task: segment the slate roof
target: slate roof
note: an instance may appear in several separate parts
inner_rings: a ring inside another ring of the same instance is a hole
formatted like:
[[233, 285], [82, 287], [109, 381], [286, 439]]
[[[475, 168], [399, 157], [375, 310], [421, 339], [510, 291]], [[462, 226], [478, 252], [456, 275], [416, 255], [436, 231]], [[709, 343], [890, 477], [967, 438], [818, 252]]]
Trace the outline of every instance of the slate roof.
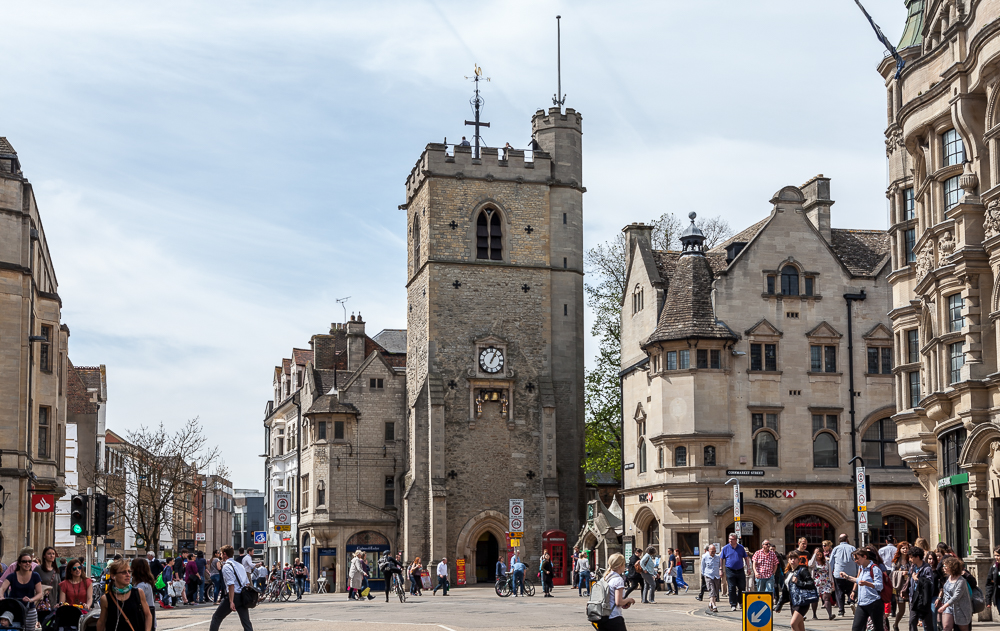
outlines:
[[7, 155], [17, 155], [16, 152], [12, 146], [8, 141], [6, 137], [0, 137], [0, 155], [6, 154]]
[[749, 243], [760, 231], [771, 217], [768, 216], [719, 244], [709, 250], [709, 253], [720, 253], [725, 254], [725, 248], [731, 244], [736, 242]]
[[357, 414], [358, 410], [353, 404], [347, 403], [341, 403], [338, 395], [326, 394], [315, 400], [306, 413], [311, 414], [337, 413], [344, 414]]
[[313, 372], [314, 377], [318, 390], [322, 392], [329, 392], [334, 387], [335, 379], [335, 371], [326, 369], [314, 369]]
[[[711, 300], [711, 285], [714, 279], [710, 258], [696, 254], [687, 254], [673, 259], [673, 274], [668, 276], [668, 285], [666, 301], [655, 330], [645, 343], [695, 338], [710, 339], [738, 339], [737, 335], [727, 327], [716, 320]], [[666, 262], [669, 257], [662, 257]]]
[[406, 329], [385, 329], [374, 336], [372, 339], [389, 353], [406, 353], [407, 349], [407, 333]]
[[831, 229], [831, 246], [837, 256], [852, 274], [858, 276], [871, 276], [877, 273], [889, 255], [890, 249], [890, 240], [887, 232], [872, 230], [859, 230]]
[[313, 360], [313, 354], [311, 350], [293, 348], [293, 360], [295, 365], [304, 365], [308, 362]]

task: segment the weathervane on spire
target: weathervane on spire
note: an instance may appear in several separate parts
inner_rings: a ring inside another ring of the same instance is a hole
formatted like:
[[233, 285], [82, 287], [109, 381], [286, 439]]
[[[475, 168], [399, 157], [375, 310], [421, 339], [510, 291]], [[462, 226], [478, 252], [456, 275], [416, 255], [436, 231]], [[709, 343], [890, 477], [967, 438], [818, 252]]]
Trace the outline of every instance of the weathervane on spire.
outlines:
[[482, 69], [478, 65], [474, 65], [474, 76], [470, 77], [466, 76], [465, 79], [474, 81], [475, 85], [475, 93], [470, 102], [474, 110], [474, 121], [465, 120], [465, 125], [470, 125], [474, 126], [474, 144], [475, 148], [473, 158], [480, 158], [480, 146], [481, 140], [480, 127], [490, 127], [490, 122], [480, 122], [480, 113], [485, 100], [480, 96], [479, 83], [481, 80], [489, 82], [491, 78], [482, 76]]
[[552, 100], [554, 105], [560, 108], [560, 113], [566, 100], [566, 95], [561, 93], [561, 15], [556, 15], [557, 23], [557, 93], [554, 95]]

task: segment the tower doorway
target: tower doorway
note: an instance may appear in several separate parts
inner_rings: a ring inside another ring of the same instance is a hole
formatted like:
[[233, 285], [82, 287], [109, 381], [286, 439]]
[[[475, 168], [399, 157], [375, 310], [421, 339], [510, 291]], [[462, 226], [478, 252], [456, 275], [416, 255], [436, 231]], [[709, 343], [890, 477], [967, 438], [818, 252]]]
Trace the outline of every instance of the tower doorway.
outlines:
[[477, 541], [476, 546], [476, 565], [475, 569], [477, 582], [485, 582], [492, 583], [496, 581], [496, 562], [500, 555], [500, 551], [499, 542], [493, 534], [487, 531], [482, 534]]

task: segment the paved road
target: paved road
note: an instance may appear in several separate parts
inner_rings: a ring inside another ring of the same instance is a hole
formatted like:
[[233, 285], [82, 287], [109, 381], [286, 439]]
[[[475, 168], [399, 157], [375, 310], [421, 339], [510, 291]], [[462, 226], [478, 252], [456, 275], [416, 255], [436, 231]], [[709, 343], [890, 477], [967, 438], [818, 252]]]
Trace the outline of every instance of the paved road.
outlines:
[[[470, 631], [474, 630], [503, 631], [525, 629], [591, 629], [584, 613], [586, 598], [580, 598], [569, 587], [556, 587], [555, 598], [543, 598], [540, 591], [532, 598], [500, 598], [489, 588], [471, 587], [452, 590], [448, 596], [432, 596], [428, 590], [423, 597], [411, 598], [404, 605], [394, 598], [385, 604], [384, 595], [363, 603], [347, 601], [345, 594], [323, 595], [306, 595], [301, 602], [262, 603], [251, 614], [255, 631], [286, 631], [291, 627], [305, 631], [329, 631], [331, 624], [335, 624], [337, 631], [425, 631]], [[651, 605], [638, 604], [625, 612], [629, 631], [680, 629], [696, 631], [741, 631], [741, 620], [738, 613], [729, 612], [725, 602], [721, 604], [719, 616], [706, 616], [707, 603], [695, 601], [693, 589], [690, 595], [668, 596], [658, 592], [656, 603]], [[206, 631], [215, 607], [181, 607], [168, 611], [157, 610], [158, 631]], [[806, 621], [809, 631], [848, 631], [851, 623], [849, 619]], [[239, 619], [232, 614], [223, 624], [221, 631], [240, 631]], [[775, 617], [775, 628], [788, 628], [788, 609]]]

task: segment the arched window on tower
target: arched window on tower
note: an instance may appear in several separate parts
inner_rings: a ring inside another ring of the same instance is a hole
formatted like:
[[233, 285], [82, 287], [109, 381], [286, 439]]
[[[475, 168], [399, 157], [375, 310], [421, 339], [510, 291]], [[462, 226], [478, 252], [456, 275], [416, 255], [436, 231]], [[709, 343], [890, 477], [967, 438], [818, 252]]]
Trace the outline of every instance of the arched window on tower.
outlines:
[[781, 287], [783, 295], [794, 296], [799, 295], [799, 278], [798, 271], [794, 266], [789, 264], [784, 267], [781, 272]]
[[487, 208], [480, 212], [477, 222], [477, 259], [494, 260], [503, 260], [502, 229], [500, 214], [495, 209]]
[[415, 215], [414, 217], [412, 229], [413, 255], [413, 260], [414, 272], [420, 268], [420, 226], [419, 217]]

